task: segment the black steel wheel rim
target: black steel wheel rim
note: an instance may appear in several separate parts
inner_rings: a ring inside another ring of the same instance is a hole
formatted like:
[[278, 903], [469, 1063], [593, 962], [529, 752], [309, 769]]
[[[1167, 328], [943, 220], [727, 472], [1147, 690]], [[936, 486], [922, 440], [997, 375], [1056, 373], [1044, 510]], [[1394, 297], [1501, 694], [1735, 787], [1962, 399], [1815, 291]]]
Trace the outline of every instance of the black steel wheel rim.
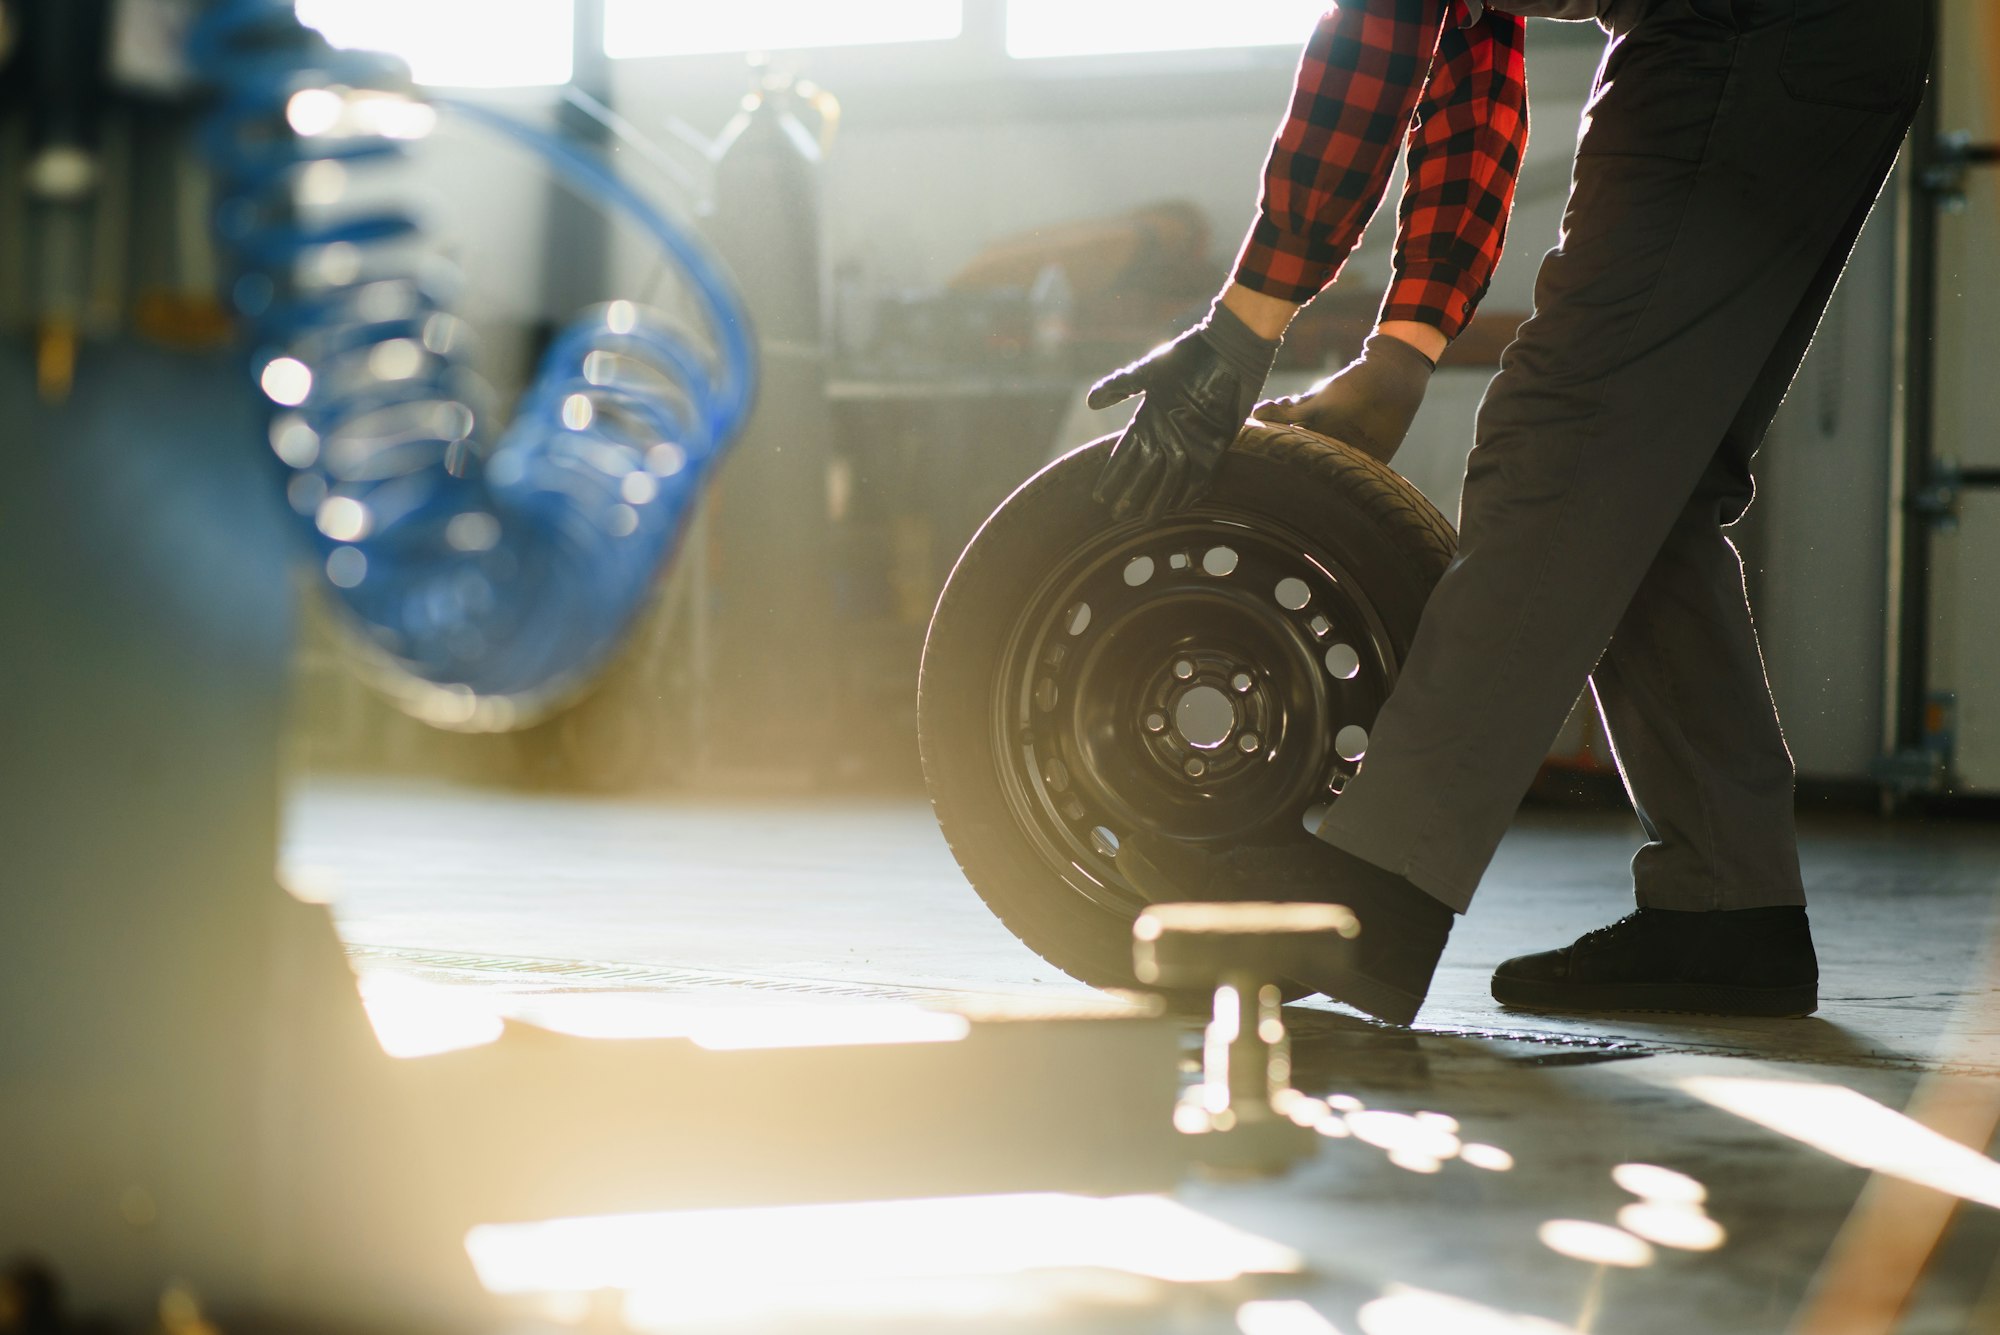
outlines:
[[996, 754], [1009, 813], [1050, 870], [1082, 895], [1111, 911], [1131, 916], [1151, 899], [1118, 864], [1122, 848], [1171, 853], [1182, 868], [1198, 864], [1204, 853], [1239, 842], [1278, 843], [1303, 837], [1357, 769], [1376, 715], [1394, 683], [1397, 657], [1383, 622], [1361, 587], [1322, 544], [1265, 516], [1215, 505], [1154, 525], [1131, 523], [1110, 529], [1058, 561], [1016, 618], [1004, 641], [992, 699]]

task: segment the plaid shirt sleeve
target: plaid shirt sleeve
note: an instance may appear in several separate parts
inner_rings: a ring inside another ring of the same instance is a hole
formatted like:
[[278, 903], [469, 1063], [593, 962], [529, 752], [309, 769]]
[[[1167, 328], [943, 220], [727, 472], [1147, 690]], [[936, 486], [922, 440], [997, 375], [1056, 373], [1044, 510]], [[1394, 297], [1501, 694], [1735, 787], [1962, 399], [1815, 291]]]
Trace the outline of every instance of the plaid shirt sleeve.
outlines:
[[1346, 0], [1323, 17], [1302, 58], [1290, 113], [1272, 145], [1260, 208], [1237, 264], [1236, 282], [1269, 295], [1303, 304], [1332, 282], [1381, 202], [1399, 150], [1409, 140], [1409, 172], [1401, 209], [1394, 275], [1381, 318], [1419, 320], [1456, 336], [1483, 296], [1499, 257], [1527, 128], [1523, 20], [1489, 11], [1473, 21], [1463, 0]]

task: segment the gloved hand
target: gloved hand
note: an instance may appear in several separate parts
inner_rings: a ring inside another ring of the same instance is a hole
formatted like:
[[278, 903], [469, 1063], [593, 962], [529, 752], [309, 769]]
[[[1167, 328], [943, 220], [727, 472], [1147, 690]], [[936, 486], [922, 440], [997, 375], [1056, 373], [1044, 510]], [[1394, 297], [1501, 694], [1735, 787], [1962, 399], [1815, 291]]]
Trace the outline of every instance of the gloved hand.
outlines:
[[1376, 333], [1366, 339], [1360, 357], [1300, 395], [1257, 404], [1252, 415], [1264, 422], [1293, 424], [1346, 443], [1387, 464], [1402, 444], [1422, 401], [1435, 364], [1415, 347], [1393, 336]]
[[1150, 520], [1191, 504], [1206, 491], [1226, 449], [1236, 440], [1270, 372], [1279, 344], [1259, 336], [1219, 301], [1200, 325], [1142, 359], [1102, 379], [1088, 392], [1087, 405], [1098, 410], [1142, 392], [1146, 397], [1134, 419], [1117, 442], [1094, 487], [1094, 498], [1109, 504], [1115, 520], [1138, 515]]

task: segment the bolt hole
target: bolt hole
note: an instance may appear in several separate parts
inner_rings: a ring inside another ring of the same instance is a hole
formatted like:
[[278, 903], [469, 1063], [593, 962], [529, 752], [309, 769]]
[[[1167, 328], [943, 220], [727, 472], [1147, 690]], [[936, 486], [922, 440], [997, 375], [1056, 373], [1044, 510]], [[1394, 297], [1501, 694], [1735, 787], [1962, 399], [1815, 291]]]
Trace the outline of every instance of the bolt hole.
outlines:
[[1090, 842], [1095, 851], [1102, 856], [1115, 859], [1119, 854], [1120, 842], [1116, 834], [1108, 828], [1100, 826], [1094, 828], [1090, 833]]
[[1303, 610], [1311, 600], [1311, 589], [1304, 581], [1295, 577], [1287, 577], [1279, 582], [1273, 592], [1278, 603], [1287, 610]]
[[1128, 586], [1137, 587], [1144, 585], [1153, 577], [1156, 568], [1153, 559], [1148, 556], [1138, 556], [1127, 562], [1123, 572], [1123, 579]]
[[1082, 635], [1091, 623], [1092, 612], [1088, 602], [1079, 602], [1071, 607], [1065, 614], [1064, 623], [1068, 634], [1073, 637]]
[[1350, 724], [1341, 728], [1336, 735], [1334, 743], [1336, 753], [1349, 762], [1357, 762], [1363, 759], [1369, 743], [1369, 735], [1367, 730], [1357, 725]]
[[1208, 575], [1219, 578], [1227, 576], [1235, 571], [1239, 563], [1239, 556], [1235, 550], [1226, 546], [1218, 546], [1209, 549], [1202, 557], [1202, 568]]
[[1345, 643], [1336, 643], [1329, 648], [1324, 656], [1327, 670], [1335, 677], [1342, 680], [1352, 680], [1359, 674], [1361, 663], [1360, 655], [1352, 646]]

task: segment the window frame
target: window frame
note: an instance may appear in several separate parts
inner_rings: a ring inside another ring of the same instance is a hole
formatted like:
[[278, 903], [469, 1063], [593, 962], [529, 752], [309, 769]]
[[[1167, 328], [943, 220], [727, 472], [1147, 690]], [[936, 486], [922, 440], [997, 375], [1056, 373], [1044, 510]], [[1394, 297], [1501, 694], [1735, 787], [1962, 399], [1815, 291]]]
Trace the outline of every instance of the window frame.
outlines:
[[[1014, 56], [1007, 48], [1007, 22], [1012, 0], [1001, 0], [995, 7], [999, 11], [996, 26], [1000, 52], [1013, 64], [1024, 66], [1069, 63], [1076, 67], [1071, 72], [1091, 73], [1093, 66], [1122, 66], [1134, 60], [1156, 61], [1165, 58], [1166, 68], [1203, 70], [1226, 66], [1229, 62], [1219, 59], [1234, 54], [1283, 53], [1285, 64], [1293, 64], [1310, 31], [1310, 20], [1300, 30], [1295, 41], [1242, 44], [1223, 47], [1188, 47], [1134, 51], [1106, 51], [1042, 55]], [[1334, 0], [1318, 0], [1322, 12], [1334, 6]], [[1269, 65], [1268, 59], [1254, 63]]]
[[[906, 51], [912, 49], [952, 47], [962, 42], [967, 35], [972, 11], [979, 0], [960, 0], [961, 22], [959, 33], [951, 37], [898, 39], [872, 42], [846, 42], [798, 47], [769, 48], [769, 54], [791, 57], [817, 56], [838, 51]], [[608, 0], [582, 0], [593, 12], [598, 32], [593, 54], [614, 64], [657, 61], [676, 62], [720, 59], [740, 63], [758, 48], [739, 48], [731, 50], [687, 52], [632, 56], [612, 55], [605, 46], [609, 27]]]
[[[569, 0], [569, 26], [571, 35], [567, 77], [553, 82], [458, 83], [417, 79], [417, 86], [457, 95], [462, 94], [503, 99], [526, 98], [559, 98], [561, 89], [577, 81], [590, 56], [587, 43], [579, 44], [588, 16], [596, 12], [596, 0]], [[310, 27], [316, 27], [300, 15], [300, 21]], [[301, 0], [294, 0], [295, 7]]]
[[[761, 53], [773, 70], [799, 73], [839, 95], [848, 114], [872, 123], [881, 120], [935, 122], [1153, 115], [1185, 108], [1192, 97], [1219, 111], [1259, 108], [1278, 116], [1284, 108], [1271, 100], [1274, 83], [1289, 78], [1297, 63], [1299, 48], [1280, 46], [1018, 58], [1006, 52], [1006, 0], [965, 0], [960, 34], [949, 39], [804, 48]], [[737, 100], [752, 84], [753, 74], [744, 52], [605, 58], [614, 88], [674, 86], [676, 105], [699, 107]]]

